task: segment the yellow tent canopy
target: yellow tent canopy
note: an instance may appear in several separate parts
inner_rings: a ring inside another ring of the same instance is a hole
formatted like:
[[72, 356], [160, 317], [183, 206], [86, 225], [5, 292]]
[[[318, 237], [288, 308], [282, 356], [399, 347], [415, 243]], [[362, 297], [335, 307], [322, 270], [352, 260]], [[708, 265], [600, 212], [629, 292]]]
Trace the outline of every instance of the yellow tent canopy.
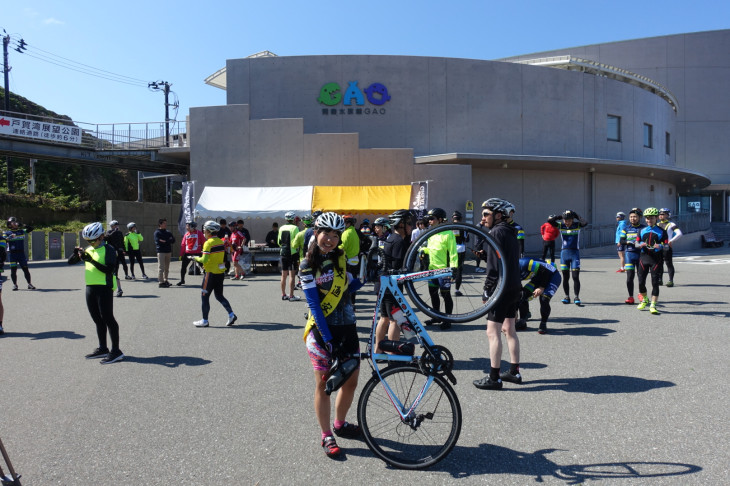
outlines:
[[362, 213], [373, 214], [388, 213], [400, 209], [408, 209], [410, 205], [411, 185], [393, 185], [389, 186], [314, 186], [312, 198], [312, 209], [349, 213]]

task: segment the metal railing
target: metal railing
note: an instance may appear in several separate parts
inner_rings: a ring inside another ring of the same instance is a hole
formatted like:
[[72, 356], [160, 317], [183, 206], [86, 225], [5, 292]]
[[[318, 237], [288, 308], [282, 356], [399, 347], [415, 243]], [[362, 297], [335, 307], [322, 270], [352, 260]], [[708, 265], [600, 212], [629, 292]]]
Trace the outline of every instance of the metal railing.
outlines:
[[[157, 149], [168, 146], [165, 134], [165, 122], [116, 123], [112, 124], [95, 124], [73, 121], [67, 118], [56, 118], [4, 111], [0, 110], [0, 116], [78, 127], [82, 133], [80, 144], [68, 144], [75, 146], [101, 151], [110, 150], [134, 150]], [[169, 123], [170, 130], [169, 137], [169, 147], [188, 147], [186, 122], [176, 121]], [[55, 141], [53, 143], [64, 144], [63, 142]], [[21, 136], [15, 138], [26, 138]]]

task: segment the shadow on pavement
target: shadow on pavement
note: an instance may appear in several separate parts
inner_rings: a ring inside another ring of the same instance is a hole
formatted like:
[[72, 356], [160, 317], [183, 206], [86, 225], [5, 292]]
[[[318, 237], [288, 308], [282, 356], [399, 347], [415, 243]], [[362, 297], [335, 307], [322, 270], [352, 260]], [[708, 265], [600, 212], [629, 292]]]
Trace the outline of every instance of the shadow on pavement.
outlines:
[[[432, 469], [450, 473], [455, 478], [460, 478], [478, 475], [494, 475], [501, 474], [524, 475], [539, 483], [551, 477], [564, 481], [568, 484], [581, 484], [590, 480], [613, 479], [641, 479], [645, 478], [682, 476], [699, 472], [703, 468], [690, 464], [655, 461], [636, 461], [584, 464], [560, 465], [550, 460], [545, 456], [559, 449], [543, 449], [532, 453], [522, 452], [494, 445], [481, 444], [476, 448], [456, 447], [442, 462], [435, 465]], [[685, 481], [692, 482], [687, 477]]]
[[[454, 365], [454, 370], [461, 371], [480, 371], [484, 373], [489, 373], [491, 364], [489, 357], [481, 357], [479, 358], [471, 358], [468, 360], [455, 360]], [[547, 365], [542, 363], [531, 363], [520, 363], [520, 369], [542, 369], [547, 368]], [[501, 363], [501, 368], [503, 371], [509, 369], [510, 365], [509, 361], [503, 359]], [[475, 379], [480, 377], [475, 376]]]
[[[241, 323], [240, 321], [230, 328], [239, 329], [251, 329], [259, 331], [276, 331], [290, 329], [304, 329], [304, 324], [297, 326], [287, 323], [259, 322]], [[305, 322], [303, 318], [301, 322]]]
[[213, 361], [207, 359], [185, 356], [166, 356], [144, 357], [138, 357], [125, 355], [124, 362], [128, 362], [144, 364], [155, 364], [171, 368], [175, 368], [182, 365], [187, 366], [200, 366], [209, 364]]
[[49, 331], [37, 333], [17, 332], [8, 331], [6, 330], [3, 337], [24, 337], [32, 339], [30, 340], [53, 339], [81, 339], [87, 336], [70, 331]]
[[515, 388], [510, 388], [510, 390], [531, 392], [549, 390], [559, 390], [573, 393], [606, 394], [629, 393], [639, 393], [655, 389], [675, 386], [673, 382], [657, 380], [648, 380], [643, 378], [611, 375], [604, 375], [584, 378], [570, 378], [546, 380], [533, 380], [525, 381], [521, 387]]

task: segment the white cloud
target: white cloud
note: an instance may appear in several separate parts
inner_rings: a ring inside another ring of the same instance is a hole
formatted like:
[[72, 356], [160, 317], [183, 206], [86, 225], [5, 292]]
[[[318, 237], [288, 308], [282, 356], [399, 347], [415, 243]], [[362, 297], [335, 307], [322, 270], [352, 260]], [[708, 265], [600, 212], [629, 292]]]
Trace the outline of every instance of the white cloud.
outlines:
[[47, 25], [62, 25], [66, 23], [52, 17], [44, 20], [43, 23]]

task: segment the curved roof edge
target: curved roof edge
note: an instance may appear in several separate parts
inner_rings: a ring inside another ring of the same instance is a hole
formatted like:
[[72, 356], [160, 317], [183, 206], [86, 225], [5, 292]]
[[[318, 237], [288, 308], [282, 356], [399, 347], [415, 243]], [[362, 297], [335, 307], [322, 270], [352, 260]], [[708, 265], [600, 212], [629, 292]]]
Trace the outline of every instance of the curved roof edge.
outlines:
[[541, 57], [534, 59], [525, 59], [518, 61], [507, 61], [517, 64], [528, 64], [531, 66], [543, 66], [582, 72], [617, 80], [640, 88], [655, 94], [668, 103], [676, 113], [679, 106], [677, 99], [671, 91], [652, 79], [642, 75], [623, 69], [587, 59], [566, 55], [562, 56]]
[[545, 156], [533, 155], [489, 154], [459, 153], [450, 153], [414, 157], [415, 164], [469, 164], [476, 168], [531, 170], [555, 170], [589, 172], [603, 174], [652, 178], [674, 184], [678, 189], [701, 189], [710, 185], [711, 181], [707, 175], [691, 170], [659, 165], [626, 161], [590, 158]]

